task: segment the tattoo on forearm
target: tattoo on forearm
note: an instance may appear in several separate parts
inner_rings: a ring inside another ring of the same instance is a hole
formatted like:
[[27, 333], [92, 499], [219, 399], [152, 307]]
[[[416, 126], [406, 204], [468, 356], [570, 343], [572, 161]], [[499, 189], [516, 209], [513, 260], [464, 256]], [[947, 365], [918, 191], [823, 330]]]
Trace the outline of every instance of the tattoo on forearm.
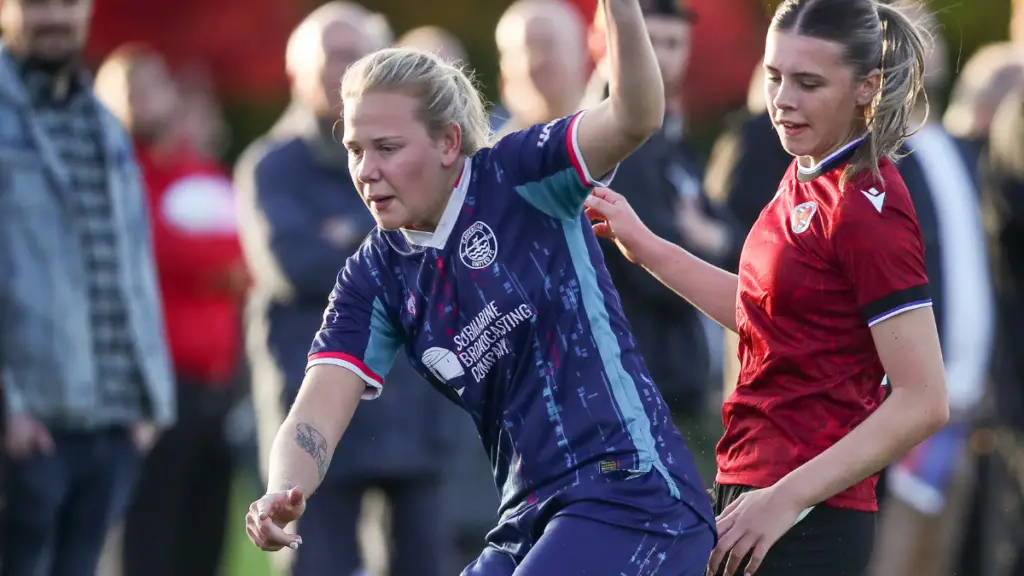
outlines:
[[296, 425], [295, 443], [313, 458], [316, 463], [321, 481], [324, 477], [330, 462], [330, 455], [328, 451], [328, 446], [326, 438], [314, 428], [310, 425], [305, 423], [300, 423]]

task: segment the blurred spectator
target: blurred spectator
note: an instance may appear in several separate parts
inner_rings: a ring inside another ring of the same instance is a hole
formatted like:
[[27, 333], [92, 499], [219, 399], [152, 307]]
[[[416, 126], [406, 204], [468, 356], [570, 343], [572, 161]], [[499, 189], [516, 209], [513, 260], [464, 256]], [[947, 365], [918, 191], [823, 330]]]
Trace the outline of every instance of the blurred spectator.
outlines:
[[973, 461], [966, 442], [985, 388], [994, 338], [994, 306], [977, 190], [976, 155], [969, 143], [956, 140], [943, 129], [937, 101], [950, 76], [948, 49], [934, 16], [922, 5], [912, 5], [910, 13], [933, 33], [934, 42], [926, 61], [925, 91], [933, 108], [925, 120], [925, 102], [920, 102], [913, 121], [920, 126], [907, 140], [904, 151], [909, 154], [897, 163], [912, 198], [924, 241], [926, 266], [945, 365], [951, 422], [945, 429], [919, 445], [881, 477], [887, 481], [879, 487], [882, 513], [872, 572], [876, 576], [902, 576], [909, 573], [922, 576], [945, 576], [956, 571], [960, 543], [965, 536], [973, 477]]
[[147, 188], [158, 271], [172, 359], [177, 378], [178, 419], [175, 426], [163, 434], [148, 457], [124, 526], [124, 575], [215, 576], [220, 567], [233, 469], [232, 454], [224, 433], [226, 418], [233, 401], [235, 375], [240, 346], [240, 302], [248, 285], [238, 240], [234, 192], [221, 167], [195, 153], [192, 143], [174, 131], [185, 105], [162, 57], [146, 47], [129, 45], [114, 51], [99, 69], [96, 81], [97, 96], [120, 118], [133, 138]]
[[981, 48], [967, 61], [957, 78], [943, 121], [946, 130], [955, 137], [973, 143], [978, 154], [986, 142], [996, 110], [1008, 93], [1024, 88], [1024, 54], [1020, 47], [1007, 43], [995, 43]]
[[[406, 47], [413, 48], [438, 55], [444, 60], [458, 63], [465, 67], [469, 66], [469, 57], [464, 45], [457, 37], [447, 30], [436, 26], [422, 26], [408, 31], [396, 41], [396, 45]], [[491, 129], [496, 132], [505, 124], [508, 118], [508, 113], [500, 103], [491, 105], [490, 114]]]
[[[354, 60], [391, 42], [383, 18], [351, 3], [331, 2], [314, 11], [298, 27], [289, 42], [287, 61], [294, 102], [270, 132], [247, 149], [236, 168], [243, 246], [255, 281], [247, 313], [247, 340], [264, 463], [273, 438], [301, 385], [312, 338], [321, 324], [327, 298], [344, 263], [375, 224], [350, 179], [347, 154], [333, 128], [340, 125], [340, 78]], [[354, 417], [336, 451], [332, 465], [296, 530], [304, 540], [291, 565], [293, 575], [350, 575], [370, 562], [358, 549], [357, 526], [364, 494], [371, 488], [383, 490], [391, 504], [391, 574], [437, 575], [448, 560], [451, 536], [441, 504], [443, 473], [449, 459], [445, 414], [439, 410], [448, 402], [417, 375], [407, 362], [399, 360], [389, 377], [394, 394], [363, 406]]]
[[[468, 53], [459, 39], [447, 30], [436, 26], [422, 26], [408, 31], [395, 42], [397, 46], [412, 48], [431, 53], [436, 54], [443, 60], [457, 63], [465, 67], [469, 65]], [[508, 117], [507, 111], [499, 105], [495, 105], [490, 109], [491, 130], [497, 130], [505, 123]]]
[[497, 24], [495, 35], [500, 61], [500, 87], [501, 101], [510, 116], [501, 128], [499, 136], [569, 115], [577, 111], [585, 89], [588, 61], [586, 51], [586, 25], [577, 9], [563, 0], [518, 0], [507, 9]]
[[435, 26], [422, 26], [408, 31], [397, 40], [396, 45], [411, 48], [438, 55], [441, 59], [450, 62], [460, 63], [464, 65], [468, 64], [468, 54], [459, 39], [445, 29]]
[[[681, 90], [690, 52], [690, 36], [695, 14], [672, 0], [641, 2], [647, 27], [660, 67], [666, 95], [665, 126], [620, 165], [611, 186], [628, 198], [639, 216], [657, 235], [678, 244], [712, 262], [719, 263], [735, 258], [743, 238], [735, 232], [724, 210], [714, 211], [702, 189], [702, 165], [684, 139]], [[653, 380], [658, 384], [691, 447], [701, 472], [709, 485], [714, 475], [714, 446], [721, 434], [720, 415], [709, 407], [709, 391], [720, 352], [713, 357], [710, 344], [722, 342], [721, 330], [705, 325], [702, 314], [643, 269], [628, 261], [613, 243], [601, 241], [609, 272], [616, 285], [631, 288], [620, 293], [622, 305]], [[587, 108], [603, 100], [608, 93], [604, 44], [594, 39], [605, 37], [603, 11], [598, 12], [589, 44], [598, 62], [582, 107]]]
[[1010, 40], [1019, 47], [1024, 48], [1024, 0], [1013, 0], [1010, 27]]
[[989, 541], [988, 555], [991, 562], [1012, 576], [1024, 576], [1024, 444], [1024, 356], [1021, 352], [1024, 348], [1024, 89], [1007, 97], [997, 110], [990, 137], [986, 161], [983, 165], [985, 201], [984, 206], [985, 222], [993, 260], [993, 267], [999, 311], [997, 347], [993, 365], [996, 461], [986, 499], [991, 519], [985, 533]]
[[185, 69], [176, 76], [180, 106], [173, 127], [177, 138], [183, 139], [198, 156], [213, 161], [222, 157], [229, 145], [229, 132], [219, 104], [212, 78], [204, 68], [194, 66]]
[[[705, 177], [706, 190], [713, 203], [725, 207], [733, 216], [739, 227], [739, 233], [745, 238], [763, 209], [776, 193], [779, 182], [792, 162], [792, 157], [782, 148], [766, 106], [763, 64], [759, 62], [752, 74], [747, 99], [747, 107], [728, 117], [725, 128], [715, 142]], [[738, 265], [738, 254], [728, 266], [734, 272]]]
[[0, 50], [0, 255], [6, 269], [2, 279], [4, 322], [0, 342], [7, 411], [8, 501], [4, 574], [79, 576], [94, 573], [109, 524], [130, 495], [141, 452], [148, 450], [159, 429], [173, 423], [175, 407], [172, 376], [165, 341], [144, 194], [130, 139], [119, 122], [94, 97], [91, 83], [79, 64], [93, 5], [89, 0], [5, 0], [0, 6], [4, 43]]

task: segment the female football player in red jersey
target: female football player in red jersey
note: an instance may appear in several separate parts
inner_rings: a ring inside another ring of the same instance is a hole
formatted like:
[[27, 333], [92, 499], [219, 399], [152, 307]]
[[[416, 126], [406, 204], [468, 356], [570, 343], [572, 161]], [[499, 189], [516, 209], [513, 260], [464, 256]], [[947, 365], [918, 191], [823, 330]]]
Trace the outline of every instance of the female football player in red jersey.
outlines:
[[619, 194], [597, 188], [587, 202], [596, 233], [614, 239], [625, 254], [722, 325], [738, 333], [741, 367], [737, 387], [722, 407], [726, 431], [717, 449], [718, 471], [714, 493], [720, 541], [710, 561], [711, 573], [801, 576], [853, 576], [865, 573], [874, 539], [876, 473], [941, 427], [948, 417], [942, 359], [927, 287], [922, 240], [909, 194], [891, 160], [907, 134], [911, 111], [923, 85], [925, 45], [922, 32], [896, 8], [869, 0], [786, 0], [777, 10], [767, 37], [765, 61], [767, 103], [782, 144], [796, 159], [745, 241], [738, 276], [725, 272], [652, 235]]

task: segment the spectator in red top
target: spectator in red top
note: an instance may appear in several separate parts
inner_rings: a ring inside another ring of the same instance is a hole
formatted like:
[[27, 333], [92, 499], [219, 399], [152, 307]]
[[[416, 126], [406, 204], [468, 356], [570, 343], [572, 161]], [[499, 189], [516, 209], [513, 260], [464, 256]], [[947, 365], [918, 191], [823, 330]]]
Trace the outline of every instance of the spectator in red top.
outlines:
[[149, 456], [125, 522], [123, 574], [214, 576], [219, 569], [232, 470], [232, 454], [223, 431], [233, 400], [235, 377], [240, 357], [240, 306], [246, 283], [236, 224], [232, 184], [218, 165], [200, 156], [174, 129], [181, 99], [161, 56], [142, 46], [127, 46], [115, 51], [99, 70], [96, 81], [98, 95], [125, 124], [134, 139], [148, 192], [157, 266], [169, 340], [178, 381], [179, 423], [163, 435]]
[[641, 223], [622, 195], [600, 188], [587, 200], [596, 233], [615, 239], [624, 254], [738, 336], [741, 367], [737, 387], [722, 409], [726, 432], [717, 449], [718, 473], [714, 494], [720, 540], [709, 565], [712, 573], [770, 576], [860, 576], [866, 571], [874, 542], [876, 473], [943, 426], [949, 419], [943, 365], [927, 284], [922, 240], [911, 198], [891, 160], [905, 139], [916, 99], [923, 85], [925, 45], [914, 23], [895, 8], [870, 0], [786, 0], [777, 10], [766, 40], [765, 89], [769, 112], [784, 148], [795, 157], [775, 196], [759, 216], [743, 247], [738, 276], [705, 263], [676, 245], [657, 238]]

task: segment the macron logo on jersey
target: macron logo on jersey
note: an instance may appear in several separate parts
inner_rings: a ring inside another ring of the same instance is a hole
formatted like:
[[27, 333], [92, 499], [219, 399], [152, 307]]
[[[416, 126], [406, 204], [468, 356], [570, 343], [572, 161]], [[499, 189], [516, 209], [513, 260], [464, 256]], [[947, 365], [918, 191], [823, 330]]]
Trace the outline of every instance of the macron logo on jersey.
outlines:
[[881, 214], [885, 198], [885, 192], [881, 192], [873, 187], [867, 191], [862, 190], [862, 194], [869, 200], [877, 211]]

